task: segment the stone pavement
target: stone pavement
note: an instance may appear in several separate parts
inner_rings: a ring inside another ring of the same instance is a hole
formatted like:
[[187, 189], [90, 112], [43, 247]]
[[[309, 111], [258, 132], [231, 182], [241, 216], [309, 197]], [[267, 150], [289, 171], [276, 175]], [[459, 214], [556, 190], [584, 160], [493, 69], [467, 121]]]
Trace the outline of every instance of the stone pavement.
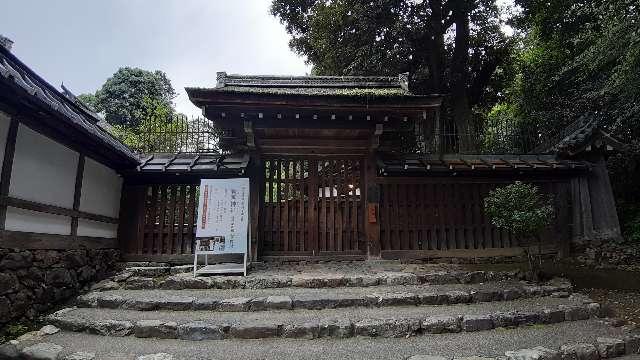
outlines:
[[584, 295], [573, 293], [571, 284], [559, 278], [544, 284], [525, 283], [515, 272], [466, 271], [456, 265], [410, 265], [387, 261], [379, 262], [290, 265], [265, 265], [245, 277], [230, 276], [192, 277], [187, 267], [171, 267], [164, 264], [135, 264], [124, 266], [119, 274], [95, 286], [92, 291], [79, 297], [74, 305], [48, 316], [46, 320], [54, 326], [4, 345], [0, 350], [7, 358], [130, 359], [216, 359], [305, 358], [419, 359], [441, 356], [445, 359], [474, 356], [519, 360], [538, 359], [558, 359], [595, 360], [640, 352], [640, 340], [614, 319], [602, 318], [609, 314]]

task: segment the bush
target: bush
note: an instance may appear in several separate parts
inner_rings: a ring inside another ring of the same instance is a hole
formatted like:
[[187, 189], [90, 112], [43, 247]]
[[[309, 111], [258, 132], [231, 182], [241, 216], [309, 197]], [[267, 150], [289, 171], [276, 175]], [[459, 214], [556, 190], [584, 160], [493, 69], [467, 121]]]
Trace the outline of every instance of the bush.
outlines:
[[[540, 275], [541, 251], [541, 241], [540, 234], [544, 228], [550, 224], [554, 214], [554, 210], [550, 199], [540, 193], [537, 186], [519, 182], [490, 191], [489, 195], [484, 200], [485, 212], [492, 223], [497, 227], [511, 232], [522, 245], [526, 240], [530, 247], [524, 247], [529, 265], [529, 277], [533, 280], [538, 280]], [[537, 245], [537, 253], [532, 250], [531, 245]], [[536, 244], [530, 240], [538, 240]]]
[[518, 181], [519, 182], [490, 191], [488, 197], [484, 199], [485, 205], [485, 213], [496, 227], [510, 231], [519, 240], [526, 240], [531, 237], [536, 238], [545, 227], [549, 225], [553, 217], [554, 211], [550, 199], [542, 195], [539, 191], [538, 187]]

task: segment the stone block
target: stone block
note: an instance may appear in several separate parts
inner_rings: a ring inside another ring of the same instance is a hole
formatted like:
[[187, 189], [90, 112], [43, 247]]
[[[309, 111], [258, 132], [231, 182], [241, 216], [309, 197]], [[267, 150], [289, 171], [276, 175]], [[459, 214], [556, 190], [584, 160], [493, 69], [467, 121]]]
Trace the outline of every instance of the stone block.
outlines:
[[112, 336], [121, 337], [131, 335], [133, 332], [134, 326], [131, 322], [127, 321], [115, 320], [102, 320], [100, 321], [90, 322], [86, 324], [88, 331], [95, 334], [107, 336]]
[[92, 352], [75, 352], [68, 355], [63, 358], [65, 360], [93, 360], [96, 358], [96, 354]]
[[180, 274], [178, 275], [170, 276], [159, 282], [159, 287], [163, 289], [181, 290], [184, 289], [208, 289], [213, 287], [212, 282], [209, 278], [199, 277], [194, 277], [190, 274]]
[[96, 306], [103, 308], [108, 308], [113, 309], [120, 308], [125, 302], [124, 297], [114, 294], [102, 294], [96, 297]]
[[449, 316], [444, 315], [440, 316], [431, 316], [426, 318], [422, 323], [421, 327], [424, 333], [432, 333], [436, 334], [443, 333], [455, 333], [461, 331], [461, 317], [457, 316]]
[[204, 340], [220, 340], [224, 338], [224, 332], [221, 326], [200, 321], [182, 324], [177, 326], [177, 335], [178, 339], [199, 341]]
[[[518, 326], [516, 319], [516, 314], [512, 312], [497, 312], [499, 313], [490, 314], [496, 328], [500, 327], [501, 328], [508, 328]], [[563, 318], [565, 313], [562, 313]]]
[[640, 354], [640, 335], [630, 335], [625, 337], [624, 342], [625, 340], [625, 353], [628, 355], [636, 354]]
[[589, 311], [585, 307], [579, 306], [560, 306], [559, 308], [565, 310], [565, 321], [571, 321], [586, 320], [590, 318]]
[[220, 305], [220, 299], [216, 298], [205, 297], [203, 298], [196, 298], [193, 303], [193, 309], [196, 310], [207, 310], [211, 311], [218, 310]]
[[350, 320], [346, 319], [329, 319], [325, 320], [322, 320], [319, 325], [319, 337], [347, 338], [353, 336], [354, 331], [353, 326]]
[[32, 261], [33, 257], [31, 253], [27, 251], [22, 252], [16, 252], [10, 253], [4, 256], [0, 262], [0, 269], [16, 269], [27, 268], [31, 267], [33, 263]]
[[291, 297], [287, 296], [268, 296], [265, 302], [265, 304], [266, 308], [271, 309], [291, 309], [292, 307], [292, 301]]
[[74, 279], [70, 271], [66, 269], [62, 268], [54, 268], [45, 272], [45, 282], [47, 285], [62, 286], [71, 286], [75, 285], [74, 283]]
[[595, 345], [584, 343], [579, 343], [577, 344], [570, 344], [562, 345], [560, 349], [562, 360], [599, 360], [599, 354], [597, 349]]
[[354, 323], [354, 332], [356, 336], [384, 337], [389, 338], [403, 337], [415, 333], [420, 327], [420, 321], [416, 319], [365, 319]]
[[388, 285], [418, 285], [418, 280], [417, 275], [412, 273], [396, 272], [386, 272], [381, 274], [380, 283]]
[[151, 289], [155, 288], [155, 284], [153, 278], [145, 277], [140, 277], [132, 276], [126, 280], [124, 287], [127, 289], [137, 290], [144, 289]]
[[244, 297], [235, 298], [225, 299], [221, 300], [218, 308], [220, 311], [237, 312], [248, 311], [250, 302], [253, 299]]
[[253, 339], [272, 338], [278, 336], [278, 325], [274, 324], [235, 324], [230, 327], [229, 334], [230, 338], [247, 339]]
[[522, 312], [516, 311], [518, 312], [514, 312], [514, 320], [517, 326], [526, 325], [530, 325], [537, 324], [541, 322], [541, 315], [535, 312]]
[[427, 292], [429, 293], [421, 293], [417, 295], [417, 300], [419, 304], [428, 305], [437, 305], [440, 300], [437, 293], [431, 292]]
[[160, 310], [181, 311], [192, 310], [195, 301], [195, 297], [187, 296], [163, 296], [156, 299], [158, 309]]
[[166, 322], [159, 320], [141, 320], [136, 322], [134, 330], [134, 335], [139, 338], [152, 338], [175, 339], [177, 336], [177, 329], [178, 325], [174, 322]]
[[501, 301], [503, 297], [502, 291], [497, 290], [483, 289], [474, 290], [470, 292], [472, 302], [484, 302]]
[[295, 338], [314, 339], [320, 337], [320, 327], [319, 323], [315, 322], [309, 322], [301, 324], [291, 324], [283, 326], [283, 331], [282, 336], [286, 338]]
[[406, 359], [409, 360], [451, 360], [451, 358], [449, 357], [440, 356], [428, 355], [414, 355]]
[[37, 343], [33, 345], [26, 347], [22, 349], [21, 354], [28, 359], [47, 360], [57, 360], [63, 350], [62, 346], [56, 344], [43, 342], [44, 343]]
[[625, 354], [625, 343], [622, 339], [602, 337], [597, 337], [597, 346], [600, 357], [604, 359], [609, 358], [617, 357]]
[[550, 324], [564, 322], [565, 320], [565, 311], [560, 309], [543, 309], [540, 315], [540, 319], [542, 323], [546, 324]]
[[523, 295], [523, 291], [519, 289], [513, 288], [511, 289], [503, 289], [502, 294], [503, 300], [508, 301], [509, 301], [521, 298]]
[[491, 316], [485, 315], [464, 315], [462, 322], [462, 329], [466, 332], [480, 331], [489, 330], [494, 328], [494, 323]]
[[560, 352], [546, 348], [541, 346], [529, 349], [522, 349], [515, 351], [509, 351], [505, 352], [506, 357], [510, 360], [561, 360]]
[[416, 294], [405, 292], [401, 292], [397, 293], [392, 293], [372, 294], [373, 297], [377, 298], [377, 302], [372, 305], [383, 306], [395, 306], [412, 305], [416, 305], [417, 299]]
[[12, 273], [8, 271], [0, 272], [0, 295], [2, 295], [15, 292], [19, 290], [19, 283], [17, 277]]

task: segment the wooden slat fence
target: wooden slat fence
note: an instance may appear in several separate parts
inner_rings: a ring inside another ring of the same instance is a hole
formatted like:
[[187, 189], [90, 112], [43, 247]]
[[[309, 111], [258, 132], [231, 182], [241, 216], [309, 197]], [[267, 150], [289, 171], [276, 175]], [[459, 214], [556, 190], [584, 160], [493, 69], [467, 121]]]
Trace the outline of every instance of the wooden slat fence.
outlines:
[[264, 190], [265, 195], [261, 207], [262, 220], [261, 225], [264, 254], [269, 255], [317, 255], [338, 253], [343, 254], [361, 254], [365, 250], [363, 212], [360, 191], [363, 167], [361, 159], [337, 159], [306, 157], [267, 158], [264, 162], [265, 179]]
[[[418, 183], [395, 183], [391, 181], [381, 184], [380, 221], [380, 239], [382, 251], [389, 250], [440, 250], [510, 248], [524, 246], [509, 233], [493, 226], [484, 214], [483, 200], [488, 194], [490, 190], [506, 184], [497, 182], [456, 182], [450, 178], [440, 182]], [[537, 183], [543, 193], [552, 196], [556, 215], [553, 223], [544, 233], [542, 237], [545, 245], [551, 245], [559, 248], [564, 242], [569, 240], [571, 224], [570, 183], [566, 181], [546, 181]]]
[[144, 218], [143, 233], [138, 238], [138, 246], [137, 253], [142, 254], [192, 254], [195, 235], [196, 216], [198, 199], [198, 191], [199, 185], [193, 184], [157, 184], [147, 186], [144, 199]]

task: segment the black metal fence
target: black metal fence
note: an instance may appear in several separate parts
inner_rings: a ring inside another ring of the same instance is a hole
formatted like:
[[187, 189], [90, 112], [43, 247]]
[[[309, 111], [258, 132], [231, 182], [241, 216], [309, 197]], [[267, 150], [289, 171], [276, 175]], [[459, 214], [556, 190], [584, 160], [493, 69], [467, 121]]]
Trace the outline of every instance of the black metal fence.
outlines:
[[168, 118], [151, 118], [141, 121], [139, 126], [135, 127], [114, 126], [110, 129], [112, 133], [134, 151], [141, 153], [206, 153], [219, 151], [219, 130], [214, 127], [210, 120], [203, 118], [190, 118], [184, 115], [175, 115]]

